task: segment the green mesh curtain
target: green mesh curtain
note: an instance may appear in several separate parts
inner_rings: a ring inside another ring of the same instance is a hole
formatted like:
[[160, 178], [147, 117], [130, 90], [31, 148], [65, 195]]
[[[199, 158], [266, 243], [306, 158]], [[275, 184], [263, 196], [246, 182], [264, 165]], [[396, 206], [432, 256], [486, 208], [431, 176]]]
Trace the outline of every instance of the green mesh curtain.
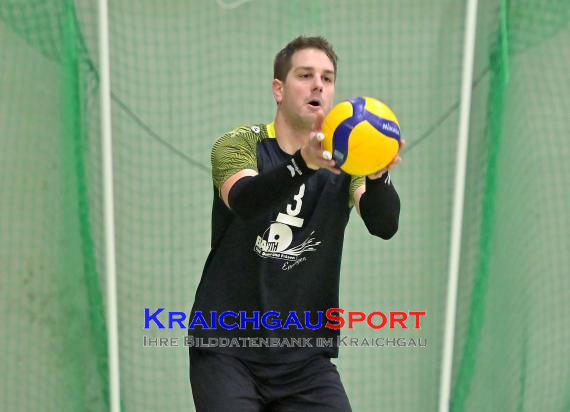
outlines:
[[[466, 2], [455, 0], [422, 1], [338, 0], [210, 0], [196, 1], [112, 0], [109, 5], [120, 372], [122, 411], [193, 410], [186, 348], [143, 348], [143, 337], [184, 337], [185, 330], [144, 330], [144, 308], [189, 312], [209, 247], [211, 202], [209, 151], [216, 136], [244, 122], [270, 122], [275, 111], [270, 87], [274, 54], [297, 34], [326, 36], [340, 55], [337, 100], [366, 94], [386, 101], [398, 114], [408, 146], [403, 163], [392, 175], [403, 202], [398, 236], [387, 242], [371, 237], [354, 212], [347, 231], [341, 279], [341, 307], [362, 312], [427, 310], [421, 330], [374, 330], [360, 325], [346, 334], [353, 338], [419, 338], [427, 340], [427, 347], [342, 348], [337, 364], [355, 411], [437, 411], [443, 339]], [[570, 108], [570, 3], [566, 0], [479, 0], [479, 4], [450, 410], [457, 411], [570, 411], [570, 356], [567, 312], [570, 308], [570, 190], [570, 126], [566, 119]], [[96, 1], [3, 0], [0, 4], [0, 270], [0, 411], [107, 411], [110, 407], [104, 263], [99, 77]]]

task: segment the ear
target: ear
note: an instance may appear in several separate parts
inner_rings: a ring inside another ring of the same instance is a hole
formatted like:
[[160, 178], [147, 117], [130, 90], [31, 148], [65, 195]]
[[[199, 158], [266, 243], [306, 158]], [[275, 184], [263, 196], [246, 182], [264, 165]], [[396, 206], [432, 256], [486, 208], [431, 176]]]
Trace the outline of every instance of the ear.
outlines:
[[272, 88], [274, 99], [278, 105], [281, 101], [283, 97], [283, 83], [281, 80], [277, 79], [273, 79], [272, 84]]

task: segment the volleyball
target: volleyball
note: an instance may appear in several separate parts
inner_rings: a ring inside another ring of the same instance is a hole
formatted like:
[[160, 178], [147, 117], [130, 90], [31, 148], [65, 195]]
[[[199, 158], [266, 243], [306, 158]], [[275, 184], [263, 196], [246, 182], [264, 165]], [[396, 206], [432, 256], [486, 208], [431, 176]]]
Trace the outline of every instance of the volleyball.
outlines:
[[384, 168], [391, 163], [398, 153], [400, 138], [400, 124], [395, 114], [388, 105], [376, 99], [369, 97], [359, 97], [338, 103], [328, 114], [323, 123], [322, 132], [325, 137], [322, 143], [323, 149], [330, 152], [337, 166], [347, 173], [352, 175], [363, 176], [371, 174]]

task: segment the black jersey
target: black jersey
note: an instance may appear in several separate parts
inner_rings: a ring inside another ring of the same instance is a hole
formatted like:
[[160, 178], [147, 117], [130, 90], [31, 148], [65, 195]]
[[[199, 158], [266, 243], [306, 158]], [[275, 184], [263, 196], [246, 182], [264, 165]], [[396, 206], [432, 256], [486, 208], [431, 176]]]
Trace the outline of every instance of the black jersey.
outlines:
[[[261, 362], [279, 362], [299, 360], [319, 353], [334, 357], [338, 354], [336, 339], [338, 331], [326, 327], [326, 311], [339, 305], [339, 280], [344, 234], [353, 202], [353, 194], [357, 187], [364, 184], [364, 178], [352, 177], [344, 173], [336, 175], [325, 169], [318, 170], [282, 204], [262, 214], [246, 220], [239, 217], [226, 207], [219, 195], [219, 190], [228, 177], [243, 169], [252, 169], [262, 173], [283, 163], [292, 157], [280, 149], [271, 124], [237, 128], [218, 139], [212, 149], [212, 163], [214, 187], [211, 250], [205, 265], [190, 318], [191, 323], [199, 311], [209, 327], [195, 323], [188, 333], [195, 338], [225, 338], [225, 344], [208, 348], [246, 359]], [[293, 311], [300, 323], [285, 327], [268, 328], [251, 320], [244, 323], [245, 329], [239, 328], [240, 320], [230, 312], [252, 319], [271, 312], [272, 326], [279, 320], [283, 326]], [[216, 312], [215, 318], [227, 312], [226, 323], [235, 322], [239, 327], [226, 329], [216, 322], [212, 323], [212, 312]], [[333, 347], [317, 347], [317, 338], [333, 339]], [[239, 339], [240, 346], [226, 344], [233, 338]], [[302, 345], [289, 345], [295, 337]], [[314, 330], [321, 316], [322, 326]]]

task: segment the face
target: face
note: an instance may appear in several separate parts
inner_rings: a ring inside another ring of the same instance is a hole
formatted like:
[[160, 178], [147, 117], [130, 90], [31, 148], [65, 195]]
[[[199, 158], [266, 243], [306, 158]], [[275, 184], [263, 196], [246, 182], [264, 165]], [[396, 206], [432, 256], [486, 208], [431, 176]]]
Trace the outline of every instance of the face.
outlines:
[[333, 63], [323, 51], [316, 49], [303, 49], [293, 53], [290, 69], [284, 82], [274, 79], [273, 84], [273, 92], [278, 105], [278, 109], [294, 127], [308, 129], [312, 128], [317, 112], [322, 110], [326, 114], [331, 109], [334, 98], [335, 84], [335, 76]]

